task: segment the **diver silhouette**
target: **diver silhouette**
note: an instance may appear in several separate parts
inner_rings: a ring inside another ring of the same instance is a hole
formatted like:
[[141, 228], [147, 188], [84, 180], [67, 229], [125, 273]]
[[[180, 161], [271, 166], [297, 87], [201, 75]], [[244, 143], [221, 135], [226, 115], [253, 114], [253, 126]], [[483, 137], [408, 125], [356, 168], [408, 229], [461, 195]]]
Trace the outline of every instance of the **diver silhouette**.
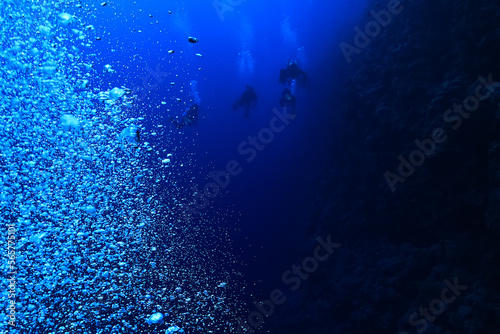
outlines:
[[185, 126], [197, 126], [199, 114], [199, 105], [195, 102], [190, 108], [186, 109], [182, 115], [182, 120], [179, 122], [174, 118], [173, 117], [170, 119], [173, 124], [178, 128], [176, 129], [181, 129]]
[[257, 101], [257, 96], [253, 87], [247, 84], [245, 92], [243, 92], [241, 96], [237, 99], [233, 105], [232, 110], [236, 110], [240, 107], [244, 107], [245, 109], [244, 118], [248, 118], [251, 109], [255, 108]]
[[287, 65], [285, 69], [280, 69], [279, 83], [284, 84], [288, 83], [292, 80], [296, 80], [300, 86], [308, 86], [308, 78], [307, 73], [300, 69], [298, 65], [296, 60], [290, 60]]

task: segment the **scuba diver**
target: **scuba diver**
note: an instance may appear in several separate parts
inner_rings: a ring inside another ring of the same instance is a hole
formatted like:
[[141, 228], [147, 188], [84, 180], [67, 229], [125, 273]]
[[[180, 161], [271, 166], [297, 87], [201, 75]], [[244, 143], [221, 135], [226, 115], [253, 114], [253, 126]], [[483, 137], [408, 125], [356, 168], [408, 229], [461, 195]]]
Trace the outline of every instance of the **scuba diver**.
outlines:
[[291, 88], [287, 87], [286, 86], [283, 90], [282, 95], [280, 99], [280, 103], [281, 107], [286, 108], [287, 111], [290, 115], [293, 120], [296, 116], [296, 109], [295, 111], [296, 98]]
[[299, 67], [296, 60], [289, 60], [289, 61], [285, 69], [280, 69], [279, 83], [284, 84], [293, 80], [297, 80], [300, 86], [306, 86], [308, 83], [308, 79], [307, 74], [301, 69]]
[[249, 85], [246, 86], [246, 91], [240, 96], [233, 105], [232, 110], [236, 110], [240, 107], [244, 107], [245, 109], [244, 118], [248, 118], [249, 116], [250, 109], [251, 109], [255, 108], [257, 101], [257, 96], [253, 87]]
[[181, 129], [185, 126], [197, 126], [198, 121], [199, 107], [198, 103], [194, 103], [191, 107], [186, 109], [186, 110], [182, 115], [182, 120], [181, 122], [177, 122], [177, 120], [173, 117], [170, 119], [173, 124], [178, 128], [176, 129]]

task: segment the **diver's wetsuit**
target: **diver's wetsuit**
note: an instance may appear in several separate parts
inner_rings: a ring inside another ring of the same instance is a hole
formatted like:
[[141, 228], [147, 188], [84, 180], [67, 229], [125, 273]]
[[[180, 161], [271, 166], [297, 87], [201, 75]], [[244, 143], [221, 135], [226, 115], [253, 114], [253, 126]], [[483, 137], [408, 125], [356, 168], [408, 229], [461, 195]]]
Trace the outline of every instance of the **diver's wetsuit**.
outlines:
[[307, 75], [304, 71], [299, 68], [296, 62], [292, 61], [290, 61], [285, 69], [281, 69], [280, 72], [279, 79], [279, 83], [284, 84], [285, 84], [290, 80], [296, 80], [303, 86], [307, 85], [308, 80]]

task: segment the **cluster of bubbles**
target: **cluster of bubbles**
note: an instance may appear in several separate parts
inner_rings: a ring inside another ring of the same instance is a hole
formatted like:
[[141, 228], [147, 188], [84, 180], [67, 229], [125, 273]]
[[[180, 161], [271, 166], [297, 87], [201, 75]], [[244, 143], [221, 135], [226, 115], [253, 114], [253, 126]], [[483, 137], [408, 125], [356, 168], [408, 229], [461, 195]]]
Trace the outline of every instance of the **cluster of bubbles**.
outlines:
[[281, 28], [283, 40], [284, 45], [293, 49], [298, 47], [298, 43], [297, 32], [291, 28], [289, 16], [285, 17], [281, 23]]
[[300, 65], [302, 69], [306, 69], [308, 66], [309, 60], [306, 53], [304, 46], [299, 46], [297, 31], [293, 29], [290, 22], [290, 18], [287, 16], [281, 21], [281, 29], [283, 41], [282, 41], [284, 46], [291, 54], [294, 53], [294, 57]]
[[[2, 1], [0, 9], [0, 92], [0, 222], [2, 226], [15, 225], [15, 268], [9, 267], [4, 260], [1, 265], [3, 282], [11, 276], [6, 273], [15, 269], [15, 297], [8, 299], [5, 283], [1, 292], [0, 332], [21, 333], [211, 333], [232, 332], [238, 308], [231, 291], [232, 279], [226, 266], [231, 260], [224, 250], [212, 250], [210, 246], [226, 240], [228, 236], [218, 234], [202, 216], [186, 221], [181, 214], [183, 202], [187, 202], [178, 186], [182, 179], [182, 174], [157, 170], [149, 156], [156, 153], [154, 147], [144, 140], [142, 118], [132, 112], [137, 96], [125, 86], [102, 91], [93, 86], [95, 76], [103, 73], [93, 68], [93, 44], [102, 39], [95, 28], [81, 19], [91, 20], [93, 15], [84, 15], [81, 1], [39, 1]], [[15, 328], [8, 324], [7, 305], [12, 299], [15, 303]], [[160, 165], [176, 158], [171, 153], [168, 159], [158, 160]], [[2, 250], [7, 251], [6, 238], [1, 239]], [[103, 72], [114, 71], [109, 65]]]
[[240, 78], [247, 80], [251, 78], [255, 71], [255, 61], [253, 55], [251, 51], [253, 49], [254, 39], [253, 27], [248, 20], [244, 19], [242, 23], [238, 34], [239, 36], [238, 40], [240, 41], [240, 52], [238, 52], [236, 60], [237, 66], [238, 71]]
[[197, 87], [198, 83], [196, 80], [192, 80], [191, 82], [190, 80], [190, 91], [192, 99], [194, 103], [199, 104], [201, 103], [201, 99], [199, 96], [198, 88]]
[[255, 67], [255, 62], [253, 58], [253, 56], [251, 52], [247, 50], [238, 53], [237, 59], [238, 71], [239, 74], [241, 78], [246, 79], [250, 78], [254, 73], [255, 70], [254, 65]]

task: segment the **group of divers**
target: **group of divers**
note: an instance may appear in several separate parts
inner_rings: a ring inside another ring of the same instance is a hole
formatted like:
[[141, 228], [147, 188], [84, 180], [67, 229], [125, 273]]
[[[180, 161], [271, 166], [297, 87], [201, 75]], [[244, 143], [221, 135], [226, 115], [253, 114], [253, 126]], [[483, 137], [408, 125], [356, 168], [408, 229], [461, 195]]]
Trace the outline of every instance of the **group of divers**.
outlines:
[[[280, 103], [281, 107], [285, 108], [293, 119], [296, 115], [295, 107], [296, 103], [296, 96], [297, 85], [304, 86], [308, 85], [308, 75], [299, 66], [295, 60], [290, 60], [285, 68], [280, 70], [279, 79], [279, 83], [285, 85], [280, 98]], [[232, 109], [236, 111], [240, 108], [244, 108], [244, 117], [248, 118], [251, 110], [257, 105], [257, 95], [253, 87], [247, 84], [246, 89], [233, 105]], [[197, 126], [199, 114], [199, 104], [196, 102], [184, 111], [180, 119], [172, 117], [171, 121], [177, 129], [181, 129], [186, 126]]]

